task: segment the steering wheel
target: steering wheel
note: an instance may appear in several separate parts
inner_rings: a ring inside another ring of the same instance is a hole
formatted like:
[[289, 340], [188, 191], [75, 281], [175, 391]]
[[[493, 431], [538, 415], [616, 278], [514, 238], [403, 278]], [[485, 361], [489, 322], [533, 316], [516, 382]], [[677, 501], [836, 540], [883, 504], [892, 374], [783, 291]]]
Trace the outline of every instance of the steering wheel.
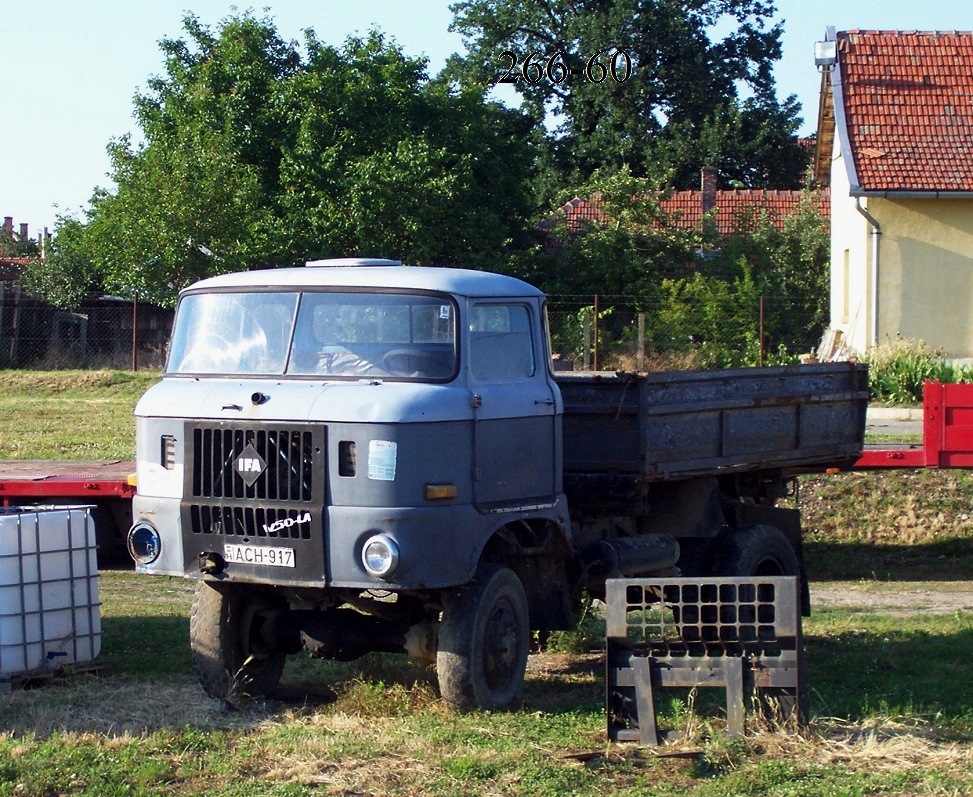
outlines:
[[441, 360], [437, 353], [419, 349], [400, 348], [388, 351], [383, 357], [383, 367], [391, 376], [412, 376], [435, 377], [441, 374], [443, 368]]

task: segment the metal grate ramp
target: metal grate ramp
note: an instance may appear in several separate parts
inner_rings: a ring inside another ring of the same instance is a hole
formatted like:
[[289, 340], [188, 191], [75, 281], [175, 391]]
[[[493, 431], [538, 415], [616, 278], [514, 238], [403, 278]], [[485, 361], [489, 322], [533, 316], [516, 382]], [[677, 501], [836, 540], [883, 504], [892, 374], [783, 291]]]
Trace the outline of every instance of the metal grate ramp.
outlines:
[[606, 696], [609, 738], [614, 741], [636, 741], [644, 745], [658, 745], [661, 736], [656, 723], [656, 688], [718, 687], [726, 690], [728, 732], [732, 736], [743, 735], [745, 724], [745, 694], [756, 692], [778, 702], [781, 710], [803, 722], [806, 717], [806, 689], [804, 672], [799, 581], [794, 577], [711, 578], [644, 578], [612, 579], [607, 582], [607, 663]]

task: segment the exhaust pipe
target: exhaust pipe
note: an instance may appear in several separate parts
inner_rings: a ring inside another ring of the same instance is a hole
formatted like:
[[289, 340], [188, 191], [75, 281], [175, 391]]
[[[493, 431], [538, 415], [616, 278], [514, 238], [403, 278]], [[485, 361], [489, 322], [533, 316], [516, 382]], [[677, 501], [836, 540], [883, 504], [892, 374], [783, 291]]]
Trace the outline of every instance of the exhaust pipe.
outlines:
[[589, 586], [599, 584], [609, 578], [633, 576], [667, 570], [673, 567], [679, 558], [680, 552], [679, 544], [675, 537], [665, 532], [640, 536], [598, 541], [585, 546], [580, 553], [579, 558]]

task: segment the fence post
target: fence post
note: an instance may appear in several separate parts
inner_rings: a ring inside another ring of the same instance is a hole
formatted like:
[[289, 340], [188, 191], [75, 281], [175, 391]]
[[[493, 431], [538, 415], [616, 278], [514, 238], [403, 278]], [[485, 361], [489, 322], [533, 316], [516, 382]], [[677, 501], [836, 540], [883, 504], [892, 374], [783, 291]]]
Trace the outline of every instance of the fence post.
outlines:
[[21, 331], [20, 327], [21, 305], [22, 292], [20, 285], [15, 285], [13, 292], [12, 327], [9, 351], [9, 358], [11, 367], [19, 367], [19, 363], [20, 335]]
[[138, 358], [137, 349], [138, 341], [137, 330], [138, 308], [138, 302], [137, 291], [133, 291], [132, 312], [132, 344], [131, 355], [132, 371], [138, 371]]
[[764, 367], [765, 361], [765, 317], [764, 296], [761, 294], [759, 301], [759, 358], [758, 362], [760, 368]]
[[591, 321], [590, 314], [586, 309], [582, 313], [583, 320], [582, 363], [584, 372], [590, 370], [590, 356], [591, 334]]
[[641, 311], [638, 315], [638, 337], [636, 361], [637, 369], [641, 373], [645, 368], [645, 313]]
[[599, 371], [599, 295], [595, 293], [594, 300], [594, 317], [593, 340], [593, 371]]

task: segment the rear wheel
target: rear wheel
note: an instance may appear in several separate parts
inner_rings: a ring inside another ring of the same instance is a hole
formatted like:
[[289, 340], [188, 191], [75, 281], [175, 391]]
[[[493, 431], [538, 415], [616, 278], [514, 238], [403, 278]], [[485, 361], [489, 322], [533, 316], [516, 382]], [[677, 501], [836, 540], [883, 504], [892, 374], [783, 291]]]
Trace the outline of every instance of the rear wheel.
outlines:
[[[742, 528], [735, 531], [725, 540], [717, 555], [716, 570], [718, 575], [744, 577], [802, 576], [800, 563], [792, 545], [780, 529], [770, 525], [760, 524]], [[795, 690], [769, 687], [762, 688], [762, 694], [772, 705], [776, 703], [776, 711], [783, 716], [796, 716], [801, 723], [807, 718], [807, 691], [802, 679]], [[749, 615], [740, 607], [739, 619], [756, 622], [753, 608], [748, 606]], [[803, 675], [803, 666], [800, 671]]]
[[758, 524], [737, 529], [728, 536], [718, 550], [715, 563], [715, 574], [723, 576], [747, 577], [754, 576], [800, 576], [800, 565], [794, 549], [782, 531], [772, 525]]
[[273, 608], [270, 602], [248, 589], [202, 581], [197, 583], [190, 618], [190, 640], [193, 659], [203, 689], [211, 697], [232, 702], [269, 693], [279, 682], [286, 658], [284, 653], [273, 649], [262, 635], [268, 612]]
[[448, 596], [445, 601], [438, 639], [437, 668], [441, 692], [446, 703], [455, 708], [464, 710], [476, 707], [489, 710], [503, 709], [518, 704], [522, 696], [530, 640], [527, 599], [522, 584], [514, 572], [502, 566], [485, 564], [479, 567], [472, 582]]

